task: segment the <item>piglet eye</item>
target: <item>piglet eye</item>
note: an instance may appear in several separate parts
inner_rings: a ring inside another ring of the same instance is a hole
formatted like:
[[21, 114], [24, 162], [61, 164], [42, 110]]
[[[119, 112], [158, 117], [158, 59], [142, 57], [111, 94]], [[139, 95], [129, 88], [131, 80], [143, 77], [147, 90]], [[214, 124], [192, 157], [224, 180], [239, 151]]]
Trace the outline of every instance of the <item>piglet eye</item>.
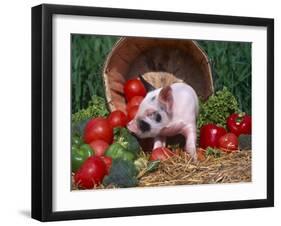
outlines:
[[161, 122], [162, 118], [160, 114], [158, 113], [156, 113], [155, 118], [156, 123], [157, 122]]

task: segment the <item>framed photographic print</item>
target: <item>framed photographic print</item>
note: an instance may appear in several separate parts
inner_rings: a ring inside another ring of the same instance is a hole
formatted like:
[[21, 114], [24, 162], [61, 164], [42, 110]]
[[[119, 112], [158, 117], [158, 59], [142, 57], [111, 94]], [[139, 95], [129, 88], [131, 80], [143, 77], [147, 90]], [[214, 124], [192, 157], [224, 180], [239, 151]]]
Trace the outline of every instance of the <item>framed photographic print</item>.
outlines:
[[32, 8], [32, 217], [41, 221], [47, 221], [172, 213], [264, 207], [274, 206], [274, 19], [135, 10], [42, 4]]

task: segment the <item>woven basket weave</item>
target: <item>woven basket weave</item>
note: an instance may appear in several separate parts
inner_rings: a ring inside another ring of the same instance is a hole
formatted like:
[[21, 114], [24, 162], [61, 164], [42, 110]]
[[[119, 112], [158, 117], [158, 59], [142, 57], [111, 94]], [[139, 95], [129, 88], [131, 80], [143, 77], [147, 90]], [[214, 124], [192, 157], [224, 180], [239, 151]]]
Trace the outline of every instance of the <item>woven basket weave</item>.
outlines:
[[[184, 82], [193, 87], [199, 97], [204, 100], [213, 93], [213, 84], [210, 64], [206, 54], [195, 41], [189, 40], [160, 39], [158, 38], [144, 38], [126, 37], [119, 39], [108, 55], [103, 68], [103, 76], [105, 87], [107, 101], [110, 111], [118, 109], [125, 112], [126, 102], [124, 96], [123, 87], [126, 80], [141, 76], [152, 85], [157, 88], [166, 86], [176, 82]], [[150, 143], [146, 141], [145, 144]]]
[[103, 70], [103, 76], [106, 92], [106, 96], [110, 111], [117, 109], [125, 111], [125, 100], [123, 90], [123, 86], [126, 80], [142, 75], [149, 82], [157, 88], [177, 82], [184, 82], [192, 86], [195, 90], [198, 96], [205, 99], [213, 93], [213, 84], [210, 64], [207, 56], [195, 41], [189, 40], [158, 39], [154, 38], [138, 38], [126, 37], [119, 40], [108, 55]]

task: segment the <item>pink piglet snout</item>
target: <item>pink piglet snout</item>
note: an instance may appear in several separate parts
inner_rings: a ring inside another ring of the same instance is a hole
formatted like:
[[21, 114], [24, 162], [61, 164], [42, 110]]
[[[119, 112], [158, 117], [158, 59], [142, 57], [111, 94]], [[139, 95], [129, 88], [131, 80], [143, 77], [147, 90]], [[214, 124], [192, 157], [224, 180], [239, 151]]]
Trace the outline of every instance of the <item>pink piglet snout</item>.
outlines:
[[130, 121], [127, 125], [127, 127], [129, 131], [136, 134], [138, 131], [137, 125], [135, 120], [134, 119]]

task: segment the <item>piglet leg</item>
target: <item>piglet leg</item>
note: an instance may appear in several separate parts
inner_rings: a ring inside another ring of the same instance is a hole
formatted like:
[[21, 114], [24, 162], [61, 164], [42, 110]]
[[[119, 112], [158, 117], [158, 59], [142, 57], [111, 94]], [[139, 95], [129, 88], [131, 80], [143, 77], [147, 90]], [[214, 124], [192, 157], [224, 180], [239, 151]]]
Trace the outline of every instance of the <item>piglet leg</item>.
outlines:
[[165, 138], [161, 136], [158, 136], [154, 138], [154, 144], [153, 149], [161, 147], [165, 147], [166, 143], [166, 139]]
[[188, 125], [190, 126], [185, 127], [183, 134], [185, 137], [186, 138], [185, 151], [187, 151], [191, 156], [194, 161], [197, 161], [196, 143], [196, 135], [197, 137], [196, 131], [196, 127], [193, 125]]

